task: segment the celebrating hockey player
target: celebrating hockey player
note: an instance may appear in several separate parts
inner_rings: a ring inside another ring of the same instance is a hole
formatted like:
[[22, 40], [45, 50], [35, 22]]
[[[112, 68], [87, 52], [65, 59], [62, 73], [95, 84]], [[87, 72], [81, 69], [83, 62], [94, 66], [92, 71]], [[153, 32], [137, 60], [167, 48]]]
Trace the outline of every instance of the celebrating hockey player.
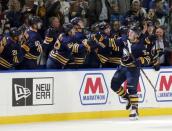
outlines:
[[21, 47], [22, 47], [24, 55], [24, 59], [23, 60], [18, 67], [18, 69], [36, 69], [38, 66], [37, 62], [40, 55], [42, 51], [42, 49], [41, 42], [42, 44], [42, 39], [38, 31], [40, 28], [41, 30], [42, 23], [41, 19], [38, 17], [37, 16], [33, 16], [30, 20], [30, 22], [29, 20], [30, 25], [29, 29], [24, 33], [25, 37], [25, 43], [22, 43]]
[[[119, 49], [123, 52], [121, 60], [121, 65], [117, 70], [114, 75], [111, 82], [111, 89], [128, 102], [126, 107], [127, 111], [129, 109], [131, 110], [129, 115], [130, 119], [138, 119], [138, 102], [137, 87], [139, 79], [140, 73], [140, 69], [142, 64], [149, 64], [150, 62], [150, 57], [145, 54], [145, 50], [146, 50], [144, 45], [145, 39], [144, 34], [141, 34], [141, 30], [136, 26], [134, 26], [129, 29], [128, 38], [127, 40], [119, 39], [118, 38], [116, 42], [119, 46], [120, 45]], [[127, 81], [127, 90], [123, 90], [125, 89], [121, 86], [124, 81]]]
[[20, 37], [18, 36], [20, 36], [20, 32], [17, 28], [13, 27], [12, 29], [11, 27], [9, 34], [4, 36], [1, 40], [0, 43], [0, 69], [3, 70], [7, 70], [15, 68], [15, 66], [19, 64], [21, 61], [23, 57], [21, 49], [19, 42]]

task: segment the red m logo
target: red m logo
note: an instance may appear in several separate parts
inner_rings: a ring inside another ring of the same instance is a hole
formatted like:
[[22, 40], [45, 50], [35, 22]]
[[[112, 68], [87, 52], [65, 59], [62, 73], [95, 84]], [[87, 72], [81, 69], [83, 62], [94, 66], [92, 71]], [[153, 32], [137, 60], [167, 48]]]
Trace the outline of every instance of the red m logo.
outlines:
[[92, 78], [87, 78], [85, 89], [84, 94], [89, 94], [90, 88], [93, 95], [94, 94], [97, 92], [98, 89], [99, 93], [104, 93], [102, 84], [101, 77], [97, 77], [95, 81], [95, 82], [94, 84]]
[[168, 80], [167, 82], [167, 77], [165, 76], [161, 76], [160, 85], [160, 87], [159, 91], [164, 91], [165, 88], [165, 91], [169, 91], [172, 84], [172, 76], [170, 75], [169, 79]]

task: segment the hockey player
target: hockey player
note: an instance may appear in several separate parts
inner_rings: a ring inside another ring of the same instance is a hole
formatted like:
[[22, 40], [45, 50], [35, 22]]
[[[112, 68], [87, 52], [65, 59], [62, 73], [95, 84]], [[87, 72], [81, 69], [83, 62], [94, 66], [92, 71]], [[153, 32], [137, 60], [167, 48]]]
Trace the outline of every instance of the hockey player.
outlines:
[[54, 45], [54, 47], [52, 51], [50, 52], [47, 62], [47, 68], [50, 69], [63, 69], [68, 63], [72, 58], [72, 49], [74, 40], [75, 30], [72, 24], [70, 23], [68, 23], [63, 25], [64, 31], [65, 33], [64, 34], [60, 34]]
[[58, 17], [51, 17], [49, 21], [50, 21], [50, 26], [46, 31], [44, 41], [42, 46], [43, 48], [43, 52], [41, 60], [43, 62], [41, 63], [44, 67], [45, 66], [50, 52], [54, 47], [54, 45], [59, 35], [62, 33], [63, 29], [61, 27], [60, 21]]
[[[123, 52], [121, 60], [121, 65], [117, 70], [114, 75], [111, 82], [111, 89], [124, 99], [128, 101], [126, 108], [131, 110], [129, 115], [130, 119], [138, 119], [138, 100], [137, 89], [137, 85], [139, 81], [140, 71], [140, 66], [143, 64], [149, 64], [150, 62], [150, 57], [144, 54], [146, 53], [144, 53], [146, 50], [144, 45], [145, 39], [146, 38], [142, 35], [140, 35], [141, 29], [140, 31], [139, 27], [133, 26], [135, 27], [131, 27], [128, 34], [128, 40], [126, 41], [121, 40], [123, 39], [119, 39], [115, 42], [120, 43], [121, 46], [119, 47]], [[124, 81], [127, 81], [127, 90], [126, 92], [122, 86], [121, 86]]]
[[99, 60], [100, 66], [101, 67], [105, 67], [105, 66], [109, 59], [108, 60], [109, 52], [109, 37], [105, 32], [107, 31], [108, 34], [110, 31], [110, 26], [105, 22], [101, 22], [101, 24], [100, 22], [98, 26], [99, 28], [99, 32], [98, 32], [94, 35], [93, 39], [97, 45], [98, 48], [96, 54], [97, 52], [97, 56]]
[[42, 45], [41, 47], [42, 40], [40, 35], [38, 31], [40, 28], [41, 30], [42, 23], [41, 19], [39, 17], [35, 16], [33, 16], [30, 20], [30, 26], [28, 30], [26, 31], [25, 32], [25, 43], [22, 43], [21, 47], [22, 47], [24, 55], [24, 58], [20, 65], [16, 68], [21, 69], [34, 69], [38, 68], [38, 63], [37, 65], [38, 59], [42, 51]]
[[97, 54], [98, 57], [102, 66], [102, 67], [106, 68], [107, 67], [115, 67], [120, 64], [120, 56], [121, 58], [120, 54], [118, 54], [119, 49], [116, 46], [115, 42], [115, 38], [111, 38], [111, 30], [110, 25], [105, 22], [101, 22], [99, 25], [100, 32], [95, 35], [95, 42], [96, 40], [99, 46]]
[[6, 70], [15, 68], [15, 66], [21, 62], [23, 56], [22, 53], [21, 48], [19, 43], [19, 39], [20, 33], [17, 29], [17, 27], [16, 29], [15, 27], [10, 29], [9, 35], [4, 36], [1, 40], [0, 43], [0, 70]]
[[84, 33], [84, 24], [83, 20], [79, 17], [76, 17], [72, 19], [71, 22], [73, 24], [76, 31], [74, 38], [75, 40], [74, 39], [75, 44], [73, 45], [74, 47], [72, 51], [74, 58], [74, 62], [70, 63], [69, 68], [84, 68], [84, 65], [87, 54], [90, 52], [89, 47], [90, 46], [85, 47], [83, 44], [83, 41], [85, 41], [85, 44], [87, 40], [85, 39], [87, 39]]
[[92, 25], [90, 31], [90, 32], [87, 36], [88, 41], [90, 48], [89, 56], [88, 54], [85, 61], [85, 67], [88, 68], [99, 68], [100, 66], [99, 58], [98, 58], [97, 54], [99, 46], [94, 39], [95, 39], [95, 36], [98, 31], [99, 33], [99, 23], [96, 23]]
[[84, 28], [85, 28], [83, 20], [79, 17], [73, 17], [75, 18], [71, 19], [71, 23], [73, 24], [76, 31], [75, 36], [76, 41], [78, 42], [82, 42], [82, 40], [86, 39], [86, 37], [84, 33]]

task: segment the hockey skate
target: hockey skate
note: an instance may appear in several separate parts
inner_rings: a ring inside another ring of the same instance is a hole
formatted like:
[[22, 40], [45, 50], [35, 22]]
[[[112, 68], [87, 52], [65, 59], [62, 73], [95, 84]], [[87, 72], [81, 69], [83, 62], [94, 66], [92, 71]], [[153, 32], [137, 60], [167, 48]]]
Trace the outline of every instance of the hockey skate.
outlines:
[[131, 106], [131, 102], [128, 94], [127, 93], [125, 97], [122, 98], [126, 101], [126, 110], [129, 110]]
[[139, 117], [138, 110], [138, 105], [137, 104], [133, 104], [132, 106], [131, 104], [131, 111], [130, 109], [129, 119], [132, 120], [138, 120], [138, 115]]

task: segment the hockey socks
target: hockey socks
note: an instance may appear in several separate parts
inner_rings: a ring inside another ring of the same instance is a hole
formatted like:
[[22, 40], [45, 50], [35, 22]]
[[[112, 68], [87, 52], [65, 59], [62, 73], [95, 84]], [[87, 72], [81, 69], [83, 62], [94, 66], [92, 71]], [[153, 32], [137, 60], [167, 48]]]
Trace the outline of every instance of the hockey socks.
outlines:
[[138, 96], [136, 95], [130, 95], [131, 108], [129, 116], [130, 120], [138, 120], [138, 114], [139, 116], [138, 111]]
[[129, 94], [125, 91], [123, 87], [121, 86], [117, 92], [115, 92], [125, 100], [127, 101], [126, 108], [127, 111], [131, 106], [130, 97], [129, 99]]

